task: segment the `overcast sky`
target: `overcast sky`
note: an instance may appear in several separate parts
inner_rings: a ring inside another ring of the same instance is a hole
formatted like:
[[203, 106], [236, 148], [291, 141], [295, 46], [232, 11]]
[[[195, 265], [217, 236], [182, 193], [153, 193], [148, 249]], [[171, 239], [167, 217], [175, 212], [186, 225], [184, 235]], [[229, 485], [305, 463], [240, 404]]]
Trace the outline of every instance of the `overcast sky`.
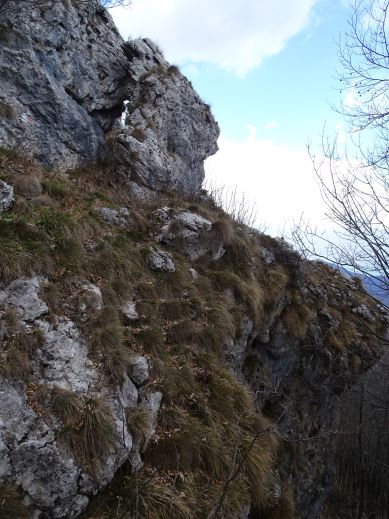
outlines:
[[206, 102], [210, 103], [221, 128], [218, 153], [206, 162], [207, 180], [221, 185], [234, 186], [257, 202], [259, 219], [268, 223], [270, 232], [275, 234], [303, 212], [314, 222], [324, 225], [320, 200], [306, 149], [307, 143], [319, 144], [323, 126], [332, 133], [342, 129], [342, 120], [329, 106], [339, 101], [339, 86], [335, 78], [337, 63], [337, 37], [345, 29], [348, 10], [346, 0], [247, 0], [240, 2], [232, 0], [133, 0], [130, 9], [116, 8], [111, 11], [115, 21], [124, 38], [148, 37], [157, 42], [170, 62], [179, 65]]

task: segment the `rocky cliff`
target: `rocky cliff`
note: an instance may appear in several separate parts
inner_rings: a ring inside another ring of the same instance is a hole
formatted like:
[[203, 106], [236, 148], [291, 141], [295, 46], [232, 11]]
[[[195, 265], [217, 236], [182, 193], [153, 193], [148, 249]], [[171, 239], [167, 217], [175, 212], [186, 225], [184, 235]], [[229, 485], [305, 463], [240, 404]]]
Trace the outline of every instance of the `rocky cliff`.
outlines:
[[148, 39], [123, 43], [106, 11], [93, 1], [48, 0], [32, 2], [8, 0], [0, 11], [0, 241], [0, 517], [69, 518], [147, 517], [189, 519], [319, 518], [334, 481], [333, 441], [337, 434], [340, 395], [376, 362], [384, 350], [380, 339], [389, 321], [385, 310], [360, 290], [360, 285], [324, 265], [304, 261], [283, 240], [275, 240], [231, 219], [201, 188], [204, 159], [216, 151], [218, 128], [209, 110], [177, 68], [168, 64], [157, 47]]
[[156, 46], [149, 39], [127, 42], [122, 40], [107, 11], [95, 0], [79, 1], [8, 0], [0, 12], [0, 113], [2, 117], [0, 132], [0, 145], [32, 154], [42, 164], [64, 170], [76, 167], [86, 162], [107, 158], [107, 134], [114, 129], [116, 158], [126, 179], [157, 189], [172, 188], [190, 192], [199, 190], [204, 176], [203, 161], [217, 150], [218, 127], [207, 105], [202, 102], [187, 80], [176, 67], [169, 66]]

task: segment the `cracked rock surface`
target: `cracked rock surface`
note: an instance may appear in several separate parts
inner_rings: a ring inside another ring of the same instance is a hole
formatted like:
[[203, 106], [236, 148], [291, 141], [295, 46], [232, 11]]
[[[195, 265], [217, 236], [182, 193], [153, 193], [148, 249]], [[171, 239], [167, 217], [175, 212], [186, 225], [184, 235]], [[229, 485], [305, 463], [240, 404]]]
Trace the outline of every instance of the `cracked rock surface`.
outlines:
[[[0, 318], [10, 311], [14, 312], [19, 328], [28, 332], [39, 330], [41, 341], [32, 358], [32, 375], [27, 386], [22, 380], [6, 380], [0, 376], [0, 484], [9, 483], [18, 486], [35, 517], [62, 518], [77, 517], [89, 502], [89, 497], [110, 482], [118, 468], [127, 460], [134, 460], [133, 471], [138, 470], [142, 465], [139, 449], [127, 427], [126, 410], [141, 407], [149, 410], [148, 440], [153, 436], [162, 394], [143, 390], [140, 396], [135, 384], [144, 383], [149, 376], [147, 361], [140, 356], [133, 359], [134, 383], [124, 372], [121, 385], [116, 388], [106, 382], [104, 375], [88, 357], [87, 345], [77, 325], [65, 316], [47, 316], [49, 309], [41, 298], [40, 291], [47, 282], [42, 277], [16, 279], [0, 293]], [[40, 407], [40, 401], [35, 401], [30, 395], [38, 388], [47, 397], [52, 390], [69, 392], [81, 399], [97, 398], [103, 401], [111, 416], [115, 431], [114, 443], [101, 463], [98, 474], [90, 474], [61, 439], [62, 421], [46, 406]], [[103, 302], [99, 288], [83, 279], [76, 279], [74, 286], [92, 292], [99, 309]], [[2, 333], [4, 339], [12, 332], [4, 328]]]
[[31, 2], [8, 0], [0, 11], [1, 41], [2, 54], [0, 64], [0, 105], [2, 116], [0, 128], [0, 147], [13, 148], [32, 155], [42, 164], [64, 170], [106, 157], [110, 149], [107, 145], [107, 136], [113, 129], [115, 134], [115, 160], [120, 173], [135, 197], [150, 197], [150, 190], [171, 189], [188, 192], [199, 191], [204, 177], [204, 160], [216, 152], [219, 129], [207, 105], [203, 103], [189, 81], [174, 67], [170, 67], [155, 44], [146, 38], [124, 43], [108, 11], [102, 8], [98, 0], [83, 2], [69, 2], [65, 0], [50, 0]]

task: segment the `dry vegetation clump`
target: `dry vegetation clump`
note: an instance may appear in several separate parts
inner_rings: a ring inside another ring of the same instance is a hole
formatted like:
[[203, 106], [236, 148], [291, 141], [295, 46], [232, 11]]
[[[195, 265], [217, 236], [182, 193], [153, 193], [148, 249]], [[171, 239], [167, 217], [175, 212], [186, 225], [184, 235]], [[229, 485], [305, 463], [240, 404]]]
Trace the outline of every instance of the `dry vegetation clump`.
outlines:
[[31, 360], [34, 353], [42, 343], [44, 339], [43, 334], [40, 329], [28, 328], [22, 328], [15, 315], [11, 310], [1, 316], [0, 321], [0, 326], [3, 327], [5, 333], [1, 344], [0, 359], [0, 373], [4, 378], [28, 380], [31, 373]]
[[98, 477], [99, 468], [109, 454], [116, 441], [116, 431], [111, 411], [107, 405], [99, 398], [87, 397], [81, 399], [69, 391], [58, 389], [53, 389], [51, 397], [51, 406], [54, 413], [63, 422], [63, 427], [58, 436], [59, 440], [64, 442], [71, 450], [78, 462], [94, 477]]
[[16, 488], [12, 486], [7, 484], [3, 484], [0, 488], [0, 519], [8, 519], [12, 518], [23, 519], [29, 519], [31, 516], [30, 511], [24, 503], [22, 498], [19, 494]]
[[300, 302], [294, 297], [290, 305], [286, 307], [282, 315], [282, 320], [287, 332], [290, 336], [301, 340], [306, 334], [308, 326], [314, 315], [312, 311], [307, 304]]
[[129, 354], [125, 347], [124, 343], [123, 328], [117, 307], [108, 306], [97, 312], [90, 320], [87, 325], [89, 332], [88, 341], [90, 354], [92, 358], [96, 358], [98, 363], [102, 365], [109, 378], [112, 383], [120, 382], [130, 363]]
[[[373, 346], [378, 346], [385, 333], [386, 324], [377, 311], [376, 303], [354, 278], [346, 278], [333, 268], [323, 263], [310, 263], [305, 266], [310, 286], [318, 293], [325, 295], [312, 301], [312, 305], [316, 310], [330, 316], [332, 323], [328, 330], [325, 343], [331, 349], [350, 356], [350, 361], [355, 367], [357, 363], [355, 349], [358, 345], [360, 352], [369, 350], [368, 342]], [[371, 318], [361, 317], [355, 310], [362, 306], [368, 310]]]
[[[16, 115], [15, 111], [11, 106], [4, 102], [5, 101], [0, 100], [0, 118], [11, 119], [15, 119]], [[1, 35], [0, 38], [1, 40]]]

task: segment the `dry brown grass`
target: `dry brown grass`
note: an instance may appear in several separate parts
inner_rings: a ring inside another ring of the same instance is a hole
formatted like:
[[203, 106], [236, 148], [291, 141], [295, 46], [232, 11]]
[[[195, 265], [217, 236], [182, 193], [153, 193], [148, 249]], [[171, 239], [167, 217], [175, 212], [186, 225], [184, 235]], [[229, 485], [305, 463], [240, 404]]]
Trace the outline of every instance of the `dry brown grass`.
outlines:
[[295, 301], [288, 306], [287, 306], [282, 315], [282, 319], [286, 329], [287, 333], [292, 337], [299, 339], [303, 339], [307, 332], [308, 327], [314, 315], [312, 310], [305, 304]]
[[111, 382], [116, 383], [121, 381], [124, 373], [130, 364], [129, 353], [126, 349], [124, 343], [123, 328], [118, 309], [109, 305], [96, 313], [87, 325], [89, 332], [89, 338], [88, 343], [91, 356], [97, 358], [102, 364]]
[[9, 484], [3, 484], [0, 488], [0, 519], [29, 519], [31, 516], [30, 511], [24, 503], [22, 498], [17, 489]]
[[13, 108], [8, 104], [0, 100], [0, 118], [10, 119], [14, 119], [16, 118], [16, 114]]
[[28, 380], [31, 374], [31, 361], [34, 354], [37, 349], [43, 343], [44, 339], [43, 334], [40, 329], [23, 329], [18, 322], [15, 316], [11, 311], [2, 316], [0, 321], [5, 327], [6, 332], [2, 342], [2, 346], [0, 356], [0, 373], [4, 378], [15, 379]]
[[82, 400], [72, 393], [64, 390], [56, 389], [52, 392], [52, 410], [62, 421], [63, 427], [59, 434], [59, 439], [69, 447], [77, 460], [92, 476], [97, 477], [102, 463], [114, 447], [116, 440], [116, 431], [110, 408], [100, 398], [86, 397]]

